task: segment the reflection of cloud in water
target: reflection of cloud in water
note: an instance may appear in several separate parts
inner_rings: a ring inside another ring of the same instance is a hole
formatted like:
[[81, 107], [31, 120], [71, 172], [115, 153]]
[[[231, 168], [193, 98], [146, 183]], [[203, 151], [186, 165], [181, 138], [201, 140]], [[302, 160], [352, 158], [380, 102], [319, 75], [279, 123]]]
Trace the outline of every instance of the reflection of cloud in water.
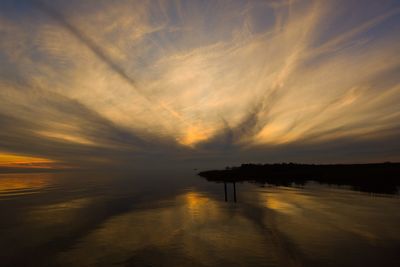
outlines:
[[290, 214], [295, 214], [299, 212], [300, 210], [297, 206], [290, 203], [284, 201], [278, 197], [273, 196], [269, 196], [266, 201], [265, 204], [267, 208], [272, 209], [279, 212]]
[[[330, 266], [350, 266], [354, 259], [377, 266], [376, 261], [396, 258], [400, 235], [398, 224], [400, 217], [398, 198], [376, 197], [354, 191], [332, 188], [316, 184], [307, 185], [303, 188], [271, 187], [259, 187], [249, 184], [239, 184], [237, 188], [239, 202], [223, 202], [223, 184], [204, 184], [175, 188], [173, 183], [161, 184], [142, 178], [138, 184], [129, 179], [120, 179], [114, 174], [106, 176], [114, 182], [110, 184], [102, 175], [90, 176], [87, 172], [79, 176], [60, 173], [56, 174], [36, 174], [31, 176], [48, 180], [48, 185], [44, 183], [39, 194], [3, 201], [2, 214], [8, 214], [1, 219], [2, 266], [24, 266], [33, 262], [40, 266], [242, 266], [326, 266], [326, 262]], [[141, 183], [145, 180], [152, 185], [148, 188]], [[17, 249], [13, 246], [15, 239], [19, 241]], [[398, 265], [381, 264], [389, 267]], [[17, 259], [17, 265], [10, 260]], [[23, 201], [27, 206], [20, 206]]]
[[78, 216], [82, 214], [82, 210], [87, 207], [93, 202], [93, 198], [85, 197], [87, 198], [79, 198], [47, 205], [44, 205], [34, 209], [31, 213], [28, 220], [39, 223], [42, 225], [54, 225], [65, 224], [73, 221], [78, 219]]
[[185, 198], [184, 202], [186, 211], [192, 218], [196, 217], [196, 219], [200, 220], [208, 217], [217, 215], [217, 210], [216, 203], [209, 198], [201, 194], [194, 192], [188, 192], [184, 195]]
[[[306, 191], [297, 189], [277, 188], [258, 191], [259, 204], [265, 206], [277, 213], [274, 217], [276, 229], [284, 235], [288, 237], [312, 258], [327, 257], [346, 239], [346, 246], [360, 247], [360, 241], [364, 246], [373, 245], [384, 240], [400, 240], [400, 232], [396, 225], [400, 218], [394, 220], [392, 214], [396, 214], [398, 199], [394, 198], [372, 198], [368, 195], [351, 191], [332, 189], [321, 187], [316, 190], [312, 188]], [[264, 224], [270, 224], [271, 218], [265, 217]], [[385, 205], [386, 213], [381, 212], [381, 207]], [[381, 214], [372, 218], [371, 214]]]
[[[227, 212], [225, 205], [199, 193], [188, 192], [176, 197], [177, 206], [164, 206], [143, 210], [137, 210], [117, 216], [107, 221], [96, 230], [90, 233], [81, 240], [77, 246], [61, 255], [60, 261], [66, 265], [101, 265], [108, 266], [118, 261], [122, 265], [126, 262], [135, 261], [134, 255], [139, 251], [155, 253], [162, 251], [168, 251], [168, 256], [159, 258], [146, 258], [146, 263], [153, 263], [158, 264], [167, 261], [168, 265], [179, 264], [175, 261], [187, 260], [186, 264], [214, 266], [223, 263], [228, 259], [239, 262], [255, 256], [255, 261], [262, 259], [264, 263], [271, 263], [276, 260], [273, 251], [250, 221], [244, 217], [234, 212]], [[266, 251], [271, 251], [270, 257], [266, 258]], [[101, 255], [93, 252], [102, 251]], [[140, 265], [140, 261], [135, 263]]]
[[0, 197], [12, 196], [35, 193], [47, 187], [51, 184], [51, 179], [50, 174], [0, 174]]

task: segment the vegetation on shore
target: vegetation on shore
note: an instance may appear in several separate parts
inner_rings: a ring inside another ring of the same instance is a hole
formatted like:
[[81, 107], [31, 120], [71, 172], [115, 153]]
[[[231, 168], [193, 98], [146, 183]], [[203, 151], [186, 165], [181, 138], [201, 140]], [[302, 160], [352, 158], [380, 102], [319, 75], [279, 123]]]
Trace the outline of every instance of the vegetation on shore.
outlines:
[[249, 181], [264, 184], [268, 184], [289, 186], [293, 184], [299, 185], [303, 185], [308, 181], [315, 181], [320, 183], [351, 186], [355, 190], [380, 193], [389, 193], [393, 194], [398, 193], [400, 185], [400, 163], [388, 163], [352, 164], [325, 164], [321, 165], [317, 164], [279, 163], [273, 164], [243, 164], [238, 167], [228, 167], [223, 170], [200, 171], [199, 175], [210, 181], [221, 182], [234, 182]]

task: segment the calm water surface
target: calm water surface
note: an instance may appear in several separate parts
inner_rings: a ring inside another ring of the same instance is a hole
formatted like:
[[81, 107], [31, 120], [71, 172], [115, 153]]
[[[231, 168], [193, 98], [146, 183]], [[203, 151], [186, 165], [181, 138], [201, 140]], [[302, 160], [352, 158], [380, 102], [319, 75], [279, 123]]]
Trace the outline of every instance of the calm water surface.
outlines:
[[233, 201], [232, 184], [228, 184], [228, 202], [224, 201], [224, 185], [207, 182], [190, 171], [185, 173], [150, 174], [88, 173], [0, 174], [0, 266], [400, 266], [400, 199], [398, 195], [374, 195], [352, 191], [348, 189], [311, 184], [302, 188], [265, 186], [246, 183], [236, 184], [237, 202]]

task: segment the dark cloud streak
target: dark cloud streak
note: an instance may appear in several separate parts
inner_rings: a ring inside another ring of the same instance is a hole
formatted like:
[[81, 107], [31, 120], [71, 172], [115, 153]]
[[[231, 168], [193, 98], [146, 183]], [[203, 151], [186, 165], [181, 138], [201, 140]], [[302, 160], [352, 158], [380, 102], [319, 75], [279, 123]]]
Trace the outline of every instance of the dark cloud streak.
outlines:
[[46, 14], [56, 21], [67, 30], [74, 36], [91, 51], [103, 62], [111, 69], [116, 73], [124, 80], [128, 82], [137, 93], [146, 99], [151, 102], [150, 98], [139, 89], [136, 81], [122, 68], [117, 64], [104, 52], [102, 48], [98, 45], [89, 37], [68, 21], [63, 14], [50, 6], [43, 1], [37, 0], [32, 0], [33, 3], [38, 9]]

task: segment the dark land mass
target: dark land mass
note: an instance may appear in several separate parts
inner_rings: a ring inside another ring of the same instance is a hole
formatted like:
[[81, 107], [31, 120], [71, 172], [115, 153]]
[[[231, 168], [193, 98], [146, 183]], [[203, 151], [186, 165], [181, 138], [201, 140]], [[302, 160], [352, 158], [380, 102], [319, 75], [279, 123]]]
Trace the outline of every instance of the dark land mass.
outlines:
[[283, 186], [302, 185], [309, 181], [313, 181], [326, 184], [342, 186], [349, 186], [354, 190], [373, 193], [398, 194], [400, 186], [400, 163], [384, 163], [362, 164], [329, 164], [325, 165], [307, 164], [285, 163], [277, 164], [243, 164], [239, 167], [228, 167], [224, 170], [212, 170], [199, 172], [199, 175], [205, 178], [209, 181], [230, 183], [248, 181], [263, 184], [267, 184]]

